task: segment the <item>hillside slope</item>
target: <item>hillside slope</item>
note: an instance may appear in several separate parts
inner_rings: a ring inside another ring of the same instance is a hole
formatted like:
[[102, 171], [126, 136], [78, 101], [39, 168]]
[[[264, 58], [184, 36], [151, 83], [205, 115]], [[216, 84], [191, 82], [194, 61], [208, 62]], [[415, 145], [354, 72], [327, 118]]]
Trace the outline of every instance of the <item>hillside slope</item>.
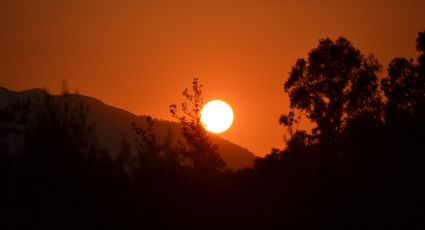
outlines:
[[[122, 141], [127, 140], [130, 144], [131, 151], [135, 153], [135, 134], [131, 128], [131, 123], [133, 122], [142, 127], [146, 126], [145, 120], [146, 116], [142, 115], [138, 116], [127, 111], [108, 105], [97, 99], [91, 97], [73, 94], [72, 96], [78, 100], [82, 100], [89, 108], [88, 113], [88, 118], [96, 124], [96, 130], [98, 139], [102, 147], [106, 150], [113, 156], [119, 152]], [[234, 169], [239, 169], [252, 166], [255, 157], [253, 153], [244, 148], [218, 136], [214, 135], [212, 137], [213, 142], [219, 145], [219, 152], [229, 168]], [[16, 92], [0, 87], [0, 108], [5, 106], [17, 100], [28, 98], [36, 102], [42, 100], [44, 92], [40, 89], [32, 89], [20, 92]], [[180, 124], [176, 122], [154, 119], [154, 129], [159, 139], [163, 141], [171, 137], [173, 143], [177, 143], [182, 137], [180, 133]]]

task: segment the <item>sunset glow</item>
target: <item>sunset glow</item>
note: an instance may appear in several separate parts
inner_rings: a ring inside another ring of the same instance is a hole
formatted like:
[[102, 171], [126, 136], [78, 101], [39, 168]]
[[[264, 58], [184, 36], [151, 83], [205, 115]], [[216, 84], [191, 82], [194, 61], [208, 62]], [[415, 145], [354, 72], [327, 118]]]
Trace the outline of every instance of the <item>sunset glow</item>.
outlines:
[[[378, 1], [244, 1], [240, 0], [230, 1], [207, 0], [201, 1], [100, 1], [35, 1], [24, 0], [20, 1], [1, 1], [0, 8], [2, 35], [1, 51], [0, 86], [17, 91], [40, 87], [48, 89], [53, 93], [60, 93], [62, 80], [66, 80], [71, 91], [77, 90], [81, 93], [101, 100], [108, 104], [136, 114], [148, 114], [157, 119], [171, 120], [167, 107], [194, 76], [198, 76], [205, 86], [204, 98], [225, 98], [241, 115], [231, 132], [225, 132], [225, 138], [246, 148], [258, 156], [265, 156], [273, 146], [282, 148], [286, 145], [281, 136], [287, 131], [277, 123], [280, 114], [289, 112], [289, 98], [281, 88], [297, 58], [305, 58], [309, 50], [316, 46], [319, 39], [345, 37], [365, 54], [372, 53], [380, 60], [384, 70], [393, 57], [413, 57], [417, 55], [414, 42], [425, 21], [425, 1], [412, 1], [408, 3], [400, 0]], [[303, 121], [302, 126], [310, 130], [315, 126]]]
[[211, 229], [335, 229], [425, 229], [425, 38], [425, 0], [327, 1], [269, 0], [148, 0], [125, 1], [48, 0], [0, 0], [0, 199], [2, 215], [0, 229], [79, 229], [86, 226], [91, 229]]

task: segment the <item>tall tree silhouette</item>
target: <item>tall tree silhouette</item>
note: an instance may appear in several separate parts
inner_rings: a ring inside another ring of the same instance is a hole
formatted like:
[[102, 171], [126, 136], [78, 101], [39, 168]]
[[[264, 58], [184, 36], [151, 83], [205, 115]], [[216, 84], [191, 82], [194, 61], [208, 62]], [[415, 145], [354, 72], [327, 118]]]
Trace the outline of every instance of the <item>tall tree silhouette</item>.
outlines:
[[413, 59], [408, 60], [405, 58], [396, 58], [391, 61], [388, 67], [388, 77], [382, 80], [382, 88], [388, 100], [387, 109], [393, 110], [397, 109], [405, 111], [416, 117], [415, 113], [425, 105], [425, 32], [420, 32], [416, 41], [417, 43], [416, 48], [420, 54], [416, 64]]
[[203, 106], [202, 87], [197, 78], [194, 78], [192, 84], [192, 93], [186, 88], [182, 93], [186, 100], [186, 102], [181, 103], [181, 111], [178, 111], [177, 105], [173, 104], [169, 106], [170, 112], [174, 118], [177, 118], [180, 122], [182, 126], [182, 134], [185, 140], [185, 142], [181, 144], [180, 152], [189, 160], [189, 162], [195, 169], [203, 171], [215, 171], [224, 169], [225, 163], [218, 152], [218, 145], [212, 143], [208, 133], [204, 128], [200, 120], [200, 112]]
[[342, 132], [347, 122], [351, 119], [366, 114], [370, 114], [379, 118], [380, 98], [378, 92], [377, 74], [381, 67], [377, 60], [371, 55], [364, 57], [359, 50], [355, 49], [347, 39], [341, 37], [335, 41], [328, 39], [320, 40], [318, 47], [313, 49], [309, 54], [307, 60], [299, 58], [293, 67], [287, 80], [284, 84], [284, 90], [289, 94], [291, 114], [281, 116], [281, 123], [285, 125], [291, 125], [294, 120], [293, 116], [294, 110], [298, 110], [307, 116], [308, 119], [316, 123], [317, 127], [313, 131], [314, 134], [320, 134], [321, 137], [325, 136], [330, 138]]

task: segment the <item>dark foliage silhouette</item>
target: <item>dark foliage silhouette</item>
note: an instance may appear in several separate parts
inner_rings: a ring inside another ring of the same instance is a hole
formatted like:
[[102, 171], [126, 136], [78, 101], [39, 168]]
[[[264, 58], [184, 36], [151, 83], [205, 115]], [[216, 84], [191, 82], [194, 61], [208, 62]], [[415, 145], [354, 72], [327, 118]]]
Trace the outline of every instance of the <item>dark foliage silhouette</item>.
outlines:
[[[78, 224], [85, 222], [85, 218], [92, 218], [89, 213], [94, 210], [80, 208], [89, 203], [96, 202], [95, 197], [102, 198], [94, 188], [101, 188], [107, 184], [103, 177], [105, 168], [111, 163], [104, 153], [97, 145], [93, 132], [93, 125], [88, 122], [85, 116], [86, 109], [84, 105], [73, 99], [65, 90], [60, 97], [54, 98], [46, 93], [36, 101], [18, 102], [1, 111], [6, 118], [2, 123], [2, 134], [9, 131], [10, 135], [16, 135], [13, 139], [6, 140], [8, 147], [2, 149], [14, 149], [13, 160], [6, 180], [13, 182], [8, 185], [8, 191], [4, 198], [10, 205], [10, 209], [5, 212], [14, 217], [6, 220], [6, 226], [13, 228], [64, 228], [83, 227]], [[78, 210], [81, 214], [73, 215]], [[90, 206], [96, 209], [100, 207]]]
[[192, 95], [187, 88], [182, 92], [187, 101], [181, 104], [181, 114], [179, 114], [176, 104], [170, 105], [170, 113], [182, 123], [182, 134], [186, 142], [181, 144], [181, 148], [179, 150], [190, 162], [193, 167], [201, 171], [214, 171], [223, 169], [225, 166], [225, 162], [223, 161], [218, 153], [218, 146], [213, 144], [207, 132], [204, 128], [200, 120], [200, 113], [203, 105], [202, 88], [202, 84], [200, 84], [197, 78], [194, 78], [192, 88]]
[[162, 144], [159, 139], [156, 135], [154, 131], [154, 122], [150, 116], [146, 117], [147, 128], [138, 127], [134, 122], [132, 125], [134, 130], [139, 138], [138, 143], [138, 157], [137, 155], [138, 165], [139, 169], [166, 168], [176, 168], [180, 167], [182, 157], [179, 152], [175, 151], [172, 147], [168, 141], [166, 144]]
[[[285, 226], [313, 228], [323, 227], [362, 228], [424, 228], [421, 218], [425, 213], [425, 203], [422, 195], [425, 183], [424, 170], [420, 165], [424, 160], [424, 138], [420, 133], [425, 131], [423, 124], [423, 84], [424, 76], [421, 72], [420, 62], [423, 52], [418, 48], [420, 55], [417, 64], [404, 58], [395, 58], [388, 67], [389, 76], [383, 79], [381, 86], [385, 95], [385, 100], [379, 96], [379, 82], [376, 75], [379, 69], [379, 63], [374, 59], [365, 59], [344, 38], [333, 42], [327, 39], [321, 41], [318, 47], [310, 52], [308, 62], [302, 59], [298, 60], [285, 84], [285, 91], [289, 93], [292, 108], [299, 110], [318, 126], [310, 135], [305, 131], [290, 132], [291, 136], [284, 151], [274, 151], [267, 157], [257, 160], [254, 171], [270, 179], [261, 181], [263, 187], [274, 187], [291, 198], [278, 197], [274, 200], [273, 213], [279, 213], [284, 205], [284, 212], [291, 221], [280, 225]], [[301, 119], [293, 109], [289, 114], [282, 116], [280, 120], [281, 124], [291, 127]], [[279, 218], [267, 218], [270, 222], [279, 223]], [[422, 32], [420, 33], [416, 46], [420, 48]], [[307, 217], [311, 221], [305, 225], [301, 221]], [[273, 180], [281, 180], [281, 184], [275, 185]], [[292, 203], [291, 199], [297, 199], [296, 205]]]
[[[377, 76], [381, 66], [373, 56], [364, 57], [347, 39], [340, 38], [335, 41], [328, 39], [320, 40], [319, 45], [310, 52], [307, 60], [301, 59], [296, 62], [284, 87], [290, 98], [291, 111], [280, 118], [280, 123], [288, 127], [290, 133], [285, 150], [272, 149], [271, 153], [255, 161], [254, 167], [236, 171], [227, 170], [208, 134], [200, 124], [199, 113], [203, 103], [201, 88], [198, 79], [194, 79], [191, 92], [187, 89], [182, 93], [187, 101], [181, 107], [170, 105], [171, 114], [181, 122], [184, 141], [175, 145], [171, 140], [159, 140], [154, 120], [147, 116], [145, 126], [130, 124], [136, 134], [137, 154], [131, 154], [130, 141], [123, 136], [120, 154], [114, 157], [101, 148], [95, 134], [95, 125], [87, 116], [88, 107], [65, 90], [60, 96], [53, 96], [44, 91], [38, 99], [18, 100], [0, 109], [0, 229], [167, 229], [171, 228], [200, 229], [235, 228], [241, 229], [425, 229], [425, 191], [425, 137], [425, 32], [420, 32], [417, 41], [418, 59], [394, 58], [387, 68], [387, 75], [380, 81]], [[304, 115], [318, 126], [312, 131], [299, 129], [299, 123]]]
[[[380, 65], [376, 59], [371, 55], [367, 57], [363, 57], [359, 50], [355, 49], [349, 41], [344, 38], [340, 38], [335, 41], [328, 39], [320, 40], [319, 46], [310, 52], [307, 60], [303, 59], [299, 59], [293, 67], [289, 77], [284, 86], [285, 92], [289, 93], [291, 109], [297, 109], [304, 113], [309, 119], [317, 124], [317, 128], [313, 129], [313, 134], [319, 134], [323, 137], [331, 138], [343, 132], [346, 122], [365, 113], [369, 113], [379, 117], [380, 100], [378, 92], [378, 87], [377, 74], [380, 69]], [[293, 120], [293, 112], [288, 115], [281, 117], [281, 123], [285, 124]]]

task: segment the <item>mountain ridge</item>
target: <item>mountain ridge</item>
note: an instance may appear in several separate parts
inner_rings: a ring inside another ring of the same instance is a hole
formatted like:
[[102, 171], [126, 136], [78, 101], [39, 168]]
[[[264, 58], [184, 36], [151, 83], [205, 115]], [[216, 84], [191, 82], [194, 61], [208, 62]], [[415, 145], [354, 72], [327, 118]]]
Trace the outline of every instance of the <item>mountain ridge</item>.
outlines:
[[[107, 150], [113, 157], [120, 152], [122, 141], [125, 140], [130, 144], [130, 151], [134, 154], [136, 151], [136, 136], [131, 127], [131, 122], [139, 126], [146, 127], [145, 119], [149, 115], [137, 115], [125, 110], [108, 104], [96, 98], [90, 96], [77, 94], [70, 94], [71, 96], [82, 100], [84, 104], [88, 107], [88, 114], [89, 121], [94, 122], [95, 126], [96, 135], [101, 146]], [[236, 170], [252, 166], [256, 156], [247, 149], [230, 141], [215, 135], [211, 134], [211, 138], [213, 142], [219, 145], [219, 152], [223, 159], [227, 164], [228, 168]], [[180, 132], [181, 127], [180, 123], [172, 121], [154, 118], [154, 131], [160, 141], [164, 141], [171, 136], [173, 146], [179, 141], [183, 138]], [[32, 100], [39, 100], [43, 95], [43, 90], [39, 88], [28, 89], [19, 92], [10, 90], [0, 86], [0, 108], [6, 106], [14, 101], [29, 98]], [[57, 95], [49, 94], [57, 98]]]

